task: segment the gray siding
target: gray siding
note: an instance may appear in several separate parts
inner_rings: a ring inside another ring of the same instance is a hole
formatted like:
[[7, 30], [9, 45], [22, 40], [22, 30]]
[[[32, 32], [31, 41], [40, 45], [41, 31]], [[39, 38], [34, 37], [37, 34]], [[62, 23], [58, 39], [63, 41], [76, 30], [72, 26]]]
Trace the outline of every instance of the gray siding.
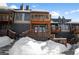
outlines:
[[16, 32], [19, 33], [21, 33], [25, 31], [29, 30], [29, 26], [30, 28], [29, 24], [23, 24], [25, 23], [20, 24], [16, 23], [12, 25], [11, 29]]

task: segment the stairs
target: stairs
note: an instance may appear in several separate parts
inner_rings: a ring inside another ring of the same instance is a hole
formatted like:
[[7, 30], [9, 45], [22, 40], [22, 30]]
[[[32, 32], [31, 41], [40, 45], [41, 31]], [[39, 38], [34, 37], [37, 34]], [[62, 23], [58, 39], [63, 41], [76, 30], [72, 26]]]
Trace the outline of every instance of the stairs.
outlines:
[[9, 29], [7, 30], [7, 34], [10, 38], [15, 39], [16, 37], [16, 32], [13, 31]]

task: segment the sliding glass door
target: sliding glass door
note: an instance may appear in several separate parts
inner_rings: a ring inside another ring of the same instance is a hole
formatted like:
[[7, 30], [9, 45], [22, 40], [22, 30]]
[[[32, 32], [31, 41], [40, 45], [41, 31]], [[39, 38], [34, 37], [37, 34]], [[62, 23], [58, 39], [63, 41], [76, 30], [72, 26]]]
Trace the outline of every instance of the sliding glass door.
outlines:
[[34, 32], [40, 32], [38, 33], [45, 32], [46, 32], [47, 28], [47, 26], [45, 25], [35, 25], [33, 26]]

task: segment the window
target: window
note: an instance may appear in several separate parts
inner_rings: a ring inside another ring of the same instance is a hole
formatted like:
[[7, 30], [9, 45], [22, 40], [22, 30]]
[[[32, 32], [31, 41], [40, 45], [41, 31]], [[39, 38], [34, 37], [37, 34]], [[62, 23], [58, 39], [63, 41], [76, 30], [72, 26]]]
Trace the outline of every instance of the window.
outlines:
[[16, 13], [15, 16], [15, 20], [20, 20], [25, 21], [30, 19], [30, 14], [26, 13]]
[[30, 19], [30, 14], [25, 13], [24, 18], [25, 21]]
[[9, 15], [0, 15], [0, 20], [9, 20]]
[[46, 25], [35, 25], [37, 26], [33, 25], [34, 31], [35, 32], [46, 32], [47, 28]]
[[43, 31], [42, 27], [39, 27], [39, 28], [38, 32], [42, 32]]
[[38, 27], [35, 27], [35, 32], [38, 32]]
[[69, 29], [68, 25], [63, 24], [59, 25], [61, 26], [61, 31], [68, 30], [69, 30]]
[[54, 24], [53, 26], [52, 24], [52, 29], [55, 30], [56, 29]]
[[22, 13], [16, 13], [15, 16], [15, 20], [22, 20]]
[[44, 33], [45, 31], [46, 33], [46, 28], [45, 27], [42, 28]]

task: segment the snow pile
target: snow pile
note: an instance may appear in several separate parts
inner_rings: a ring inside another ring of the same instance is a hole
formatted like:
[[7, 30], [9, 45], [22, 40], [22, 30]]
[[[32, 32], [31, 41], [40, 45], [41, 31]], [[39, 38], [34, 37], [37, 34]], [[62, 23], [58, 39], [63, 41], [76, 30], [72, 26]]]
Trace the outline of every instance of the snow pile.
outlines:
[[76, 49], [75, 50], [75, 55], [79, 55], [79, 48], [78, 48]]
[[4, 46], [8, 45], [14, 41], [14, 40], [10, 38], [7, 36], [2, 36], [4, 37], [0, 37], [0, 47], [4, 47]]
[[72, 47], [71, 46], [70, 44], [67, 44], [67, 48], [65, 45], [51, 41], [51, 40], [44, 42], [41, 41], [37, 41], [28, 37], [23, 37], [25, 38], [22, 38], [16, 42], [13, 46], [9, 51], [9, 54], [14, 55], [50, 55], [63, 54], [61, 53], [68, 50]]
[[76, 44], [77, 48], [75, 50], [75, 55], [79, 55], [79, 42]]
[[64, 44], [57, 43], [53, 41], [49, 40], [48, 42], [47, 40], [47, 45], [46, 45], [49, 49], [50, 53], [47, 54], [61, 54], [63, 52], [68, 51], [71, 47], [71, 45], [69, 44], [67, 44], [67, 48]]

